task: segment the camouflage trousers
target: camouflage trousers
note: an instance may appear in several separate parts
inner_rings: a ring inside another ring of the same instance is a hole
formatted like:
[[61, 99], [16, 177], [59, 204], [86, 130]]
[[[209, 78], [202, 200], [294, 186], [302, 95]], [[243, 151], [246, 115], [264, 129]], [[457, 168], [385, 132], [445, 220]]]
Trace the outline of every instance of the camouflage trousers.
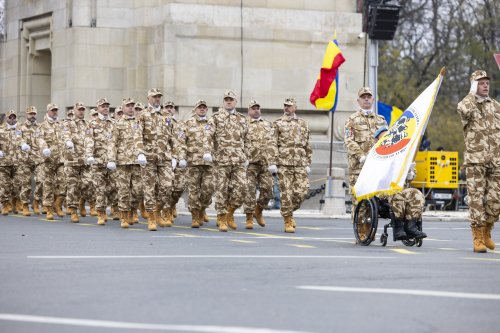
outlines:
[[[247, 188], [245, 200], [245, 213], [253, 213], [255, 210], [257, 205], [261, 207], [267, 207], [268, 203], [273, 197], [273, 179], [271, 174], [268, 169], [267, 165], [255, 164], [249, 164], [246, 175], [247, 175]], [[258, 188], [260, 197], [256, 198], [256, 194]]]
[[[359, 174], [349, 174], [349, 193], [351, 194], [358, 177], [359, 177]], [[352, 197], [351, 212], [351, 222], [355, 221], [354, 220], [354, 215], [357, 204], [357, 202], [353, 195]]]
[[246, 191], [246, 171], [244, 165], [232, 165], [228, 166], [224, 165], [219, 165], [214, 167], [215, 189], [215, 207], [218, 215], [227, 213], [227, 209], [229, 205], [237, 208], [242, 205]]
[[163, 209], [170, 195], [173, 176], [173, 170], [170, 162], [165, 165], [157, 165], [153, 163], [149, 163], [141, 168], [141, 174], [143, 186], [143, 192], [145, 203], [145, 207], [148, 212], [158, 209]]
[[33, 196], [35, 200], [41, 201], [42, 199], [43, 188], [41, 179], [43, 179], [41, 174], [42, 164], [36, 165], [28, 163], [20, 163], [18, 170], [18, 178], [20, 182], [20, 199], [23, 204], [31, 202], [32, 186], [32, 177], [35, 183], [34, 192]]
[[469, 203], [469, 218], [471, 227], [482, 227], [489, 222], [491, 224], [497, 222], [500, 214], [500, 170], [492, 164], [488, 165], [470, 165], [466, 166], [466, 180]]
[[301, 205], [309, 188], [309, 181], [305, 167], [278, 166], [278, 178], [281, 197], [281, 205], [280, 212], [283, 217], [292, 216], [294, 211], [300, 208]]
[[43, 189], [43, 201], [42, 203], [44, 207], [52, 206], [54, 202], [55, 196], [65, 196], [65, 185], [66, 179], [64, 169], [64, 165], [60, 163], [55, 164], [50, 162], [46, 162], [41, 165], [41, 170]]
[[72, 165], [70, 166], [66, 165], [65, 169], [67, 185], [66, 190], [67, 190], [66, 199], [67, 207], [78, 208], [80, 198], [86, 199], [91, 195], [92, 185], [90, 180], [85, 175], [91, 167], [84, 165]]
[[400, 192], [387, 197], [389, 203], [396, 218], [400, 218], [408, 220], [415, 219], [420, 219], [422, 214], [425, 203], [425, 198], [423, 194], [418, 190], [414, 188], [405, 188]]
[[95, 191], [96, 209], [99, 211], [105, 211], [108, 204], [107, 200], [111, 191], [116, 190], [113, 188], [115, 185], [111, 178], [111, 171], [108, 170], [105, 165], [92, 165], [91, 168], [94, 190]]
[[118, 197], [118, 204], [119, 210], [123, 212], [132, 210], [133, 209], [137, 210], [139, 203], [139, 199], [141, 199], [141, 186], [140, 188], [141, 180], [141, 171], [139, 165], [118, 165], [115, 173], [116, 175], [116, 181]]
[[118, 204], [118, 196], [117, 179], [117, 175], [116, 170], [110, 173], [110, 180], [112, 184], [112, 188], [111, 189], [108, 193], [108, 205], [113, 206], [117, 206]]
[[185, 189], [186, 183], [186, 179], [187, 169], [183, 169], [177, 168], [174, 171], [174, 177], [171, 189], [170, 196], [167, 201], [166, 205], [170, 208], [174, 208], [177, 203], [182, 195]]
[[14, 186], [17, 172], [17, 168], [14, 166], [0, 166], [0, 202], [9, 201], [16, 195], [16, 191]]
[[83, 170], [83, 174], [81, 175], [82, 181], [82, 188], [81, 195], [84, 200], [90, 203], [95, 203], [95, 190], [93, 182], [92, 170], [91, 166], [87, 165], [86, 165]]
[[214, 190], [213, 171], [213, 167], [209, 165], [198, 165], [194, 166], [189, 166], [187, 169], [186, 183], [187, 182], [189, 194], [188, 207], [190, 211], [195, 210], [201, 210], [207, 208], [211, 203]]

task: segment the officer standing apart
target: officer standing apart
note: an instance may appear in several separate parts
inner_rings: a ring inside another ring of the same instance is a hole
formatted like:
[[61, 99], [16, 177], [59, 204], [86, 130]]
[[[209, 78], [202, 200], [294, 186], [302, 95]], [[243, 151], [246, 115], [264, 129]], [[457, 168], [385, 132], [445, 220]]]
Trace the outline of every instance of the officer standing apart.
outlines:
[[292, 213], [300, 207], [309, 188], [309, 181], [308, 176], [312, 159], [312, 150], [310, 142], [310, 131], [307, 122], [296, 115], [297, 106], [294, 98], [286, 98], [284, 102], [284, 115], [273, 122], [275, 141], [273, 149], [274, 151], [270, 161], [269, 172], [278, 174], [278, 178], [281, 196], [281, 214], [284, 218], [285, 232], [290, 233], [294, 233], [296, 224]]
[[[367, 155], [371, 148], [377, 141], [374, 135], [378, 128], [388, 127], [384, 117], [374, 113], [373, 106], [375, 101], [372, 90], [368, 87], [363, 87], [358, 90], [358, 95], [357, 102], [360, 108], [348, 118], [344, 127], [345, 132], [344, 137], [344, 142], [347, 150], [349, 181], [349, 186], [352, 191], [364, 163]], [[370, 224], [366, 223], [361, 226], [360, 236], [370, 231]], [[356, 203], [353, 197], [352, 204], [351, 216], [354, 216], [354, 212], [356, 207]]]
[[464, 163], [466, 170], [466, 179], [469, 202], [469, 217], [473, 239], [473, 251], [482, 253], [495, 248], [495, 244], [491, 237], [491, 231], [500, 214], [500, 130], [500, 104], [489, 96], [490, 86], [490, 79], [485, 71], [479, 70], [473, 72], [470, 79], [471, 87], [469, 94], [459, 103], [457, 110], [461, 117], [463, 127], [465, 144]]
[[226, 90], [224, 94], [223, 107], [209, 119], [208, 124], [211, 135], [211, 140], [213, 145], [214, 165], [215, 189], [215, 206], [217, 213], [217, 224], [220, 231], [225, 232], [228, 230], [228, 226], [233, 230], [237, 228], [234, 218], [234, 211], [242, 205], [246, 191], [246, 168], [248, 164], [247, 150], [248, 146], [247, 138], [248, 128], [247, 122], [245, 116], [235, 110], [237, 101], [235, 93], [231, 90]]
[[[271, 148], [274, 144], [274, 131], [272, 127], [272, 123], [262, 118], [260, 104], [255, 100], [250, 100], [248, 107], [248, 135], [249, 146], [248, 150], [249, 154], [249, 164], [247, 170], [247, 184], [248, 188], [245, 200], [246, 229], [253, 229], [253, 219], [255, 215], [257, 223], [263, 228], [265, 225], [265, 221], [262, 215], [263, 210], [268, 204], [273, 195], [272, 189], [273, 183], [272, 174], [268, 171], [270, 155], [272, 154]], [[259, 190], [259, 199], [256, 198], [257, 187]]]

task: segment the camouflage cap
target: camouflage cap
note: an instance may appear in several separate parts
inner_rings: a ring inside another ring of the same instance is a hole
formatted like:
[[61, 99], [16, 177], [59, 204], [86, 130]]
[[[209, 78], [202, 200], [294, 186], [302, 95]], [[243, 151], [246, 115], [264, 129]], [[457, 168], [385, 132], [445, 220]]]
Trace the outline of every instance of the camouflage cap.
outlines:
[[229, 89], [224, 92], [224, 98], [228, 97], [237, 100], [236, 95], [234, 91], [230, 89]]
[[143, 103], [137, 102], [134, 107], [136, 109], [144, 110], [145, 107]]
[[289, 106], [296, 106], [296, 100], [293, 98], [286, 98], [284, 102], [284, 105]]
[[5, 116], [7, 117], [5, 118], [11, 117], [9, 116], [14, 115], [17, 119], [17, 115], [16, 111], [15, 111], [11, 109], [12, 110], [9, 110], [7, 111]]
[[90, 115], [93, 116], [98, 114], [97, 110], [93, 108], [90, 110]]
[[486, 71], [482, 70], [476, 70], [471, 74], [470, 81], [477, 81], [483, 78], [490, 80], [490, 78], [487, 74]]
[[74, 109], [77, 110], [82, 109], [86, 109], [86, 108], [83, 102], [76, 102], [74, 106]]
[[[122, 100], [122, 106], [128, 105], [129, 104], [134, 104], [134, 105], [136, 104], [134, 100], [131, 98], [129, 97]], [[118, 107], [117, 108], [118, 110]]]
[[163, 96], [162, 92], [157, 88], [153, 88], [149, 90], [148, 91], [148, 95], [147, 95], [148, 97], [155, 96]]
[[37, 111], [37, 108], [34, 106], [30, 106], [26, 108], [25, 113], [35, 113], [36, 115]]
[[107, 104], [109, 106], [110, 104], [106, 98], [101, 98], [97, 100], [96, 105], [97, 107], [102, 105]]
[[58, 110], [59, 109], [57, 105], [54, 103], [49, 103], [47, 106], [47, 111], [56, 110]]
[[206, 101], [202, 100], [198, 100], [195, 104], [194, 108], [196, 109], [197, 108], [202, 105], [208, 106], [207, 105]]
[[248, 108], [250, 108], [257, 105], [258, 106], [260, 107], [260, 105], [258, 101], [254, 99], [250, 100], [250, 101], [248, 105]]
[[168, 101], [164, 103], [163, 107], [165, 107], [170, 106], [175, 107], [175, 103], [172, 101]]
[[70, 109], [66, 112], [66, 116], [73, 115], [74, 115], [74, 109]]
[[358, 90], [358, 97], [360, 97], [365, 94], [369, 94], [369, 95], [373, 96], [373, 92], [371, 88], [369, 87], [363, 87]]
[[118, 106], [115, 108], [115, 112], [117, 115], [120, 111], [121, 112], [123, 113], [123, 109], [122, 106]]

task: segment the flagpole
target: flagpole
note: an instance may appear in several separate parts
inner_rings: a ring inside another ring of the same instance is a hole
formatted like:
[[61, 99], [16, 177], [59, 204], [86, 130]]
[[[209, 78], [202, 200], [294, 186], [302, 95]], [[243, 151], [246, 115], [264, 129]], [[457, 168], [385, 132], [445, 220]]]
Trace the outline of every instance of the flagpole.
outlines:
[[333, 196], [332, 188], [333, 188], [332, 172], [333, 156], [333, 140], [334, 120], [334, 112], [329, 111], [331, 115], [330, 134], [330, 149], [329, 166], [327, 180], [327, 186], [328, 190], [327, 197], [332, 198]]

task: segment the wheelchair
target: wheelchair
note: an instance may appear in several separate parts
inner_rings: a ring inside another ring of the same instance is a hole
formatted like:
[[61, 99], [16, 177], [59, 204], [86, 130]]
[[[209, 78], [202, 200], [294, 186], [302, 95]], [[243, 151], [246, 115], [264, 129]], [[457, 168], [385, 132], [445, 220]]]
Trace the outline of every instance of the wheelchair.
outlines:
[[[384, 225], [384, 230], [380, 238], [381, 246], [386, 246], [388, 238], [388, 233], [387, 231], [389, 227], [393, 228], [396, 219], [389, 203], [387, 199], [383, 199], [376, 197], [369, 199], [364, 199], [357, 204], [354, 214], [353, 230], [357, 243], [363, 246], [368, 246], [375, 238], [379, 218], [386, 219], [390, 219], [389, 223]], [[406, 246], [413, 246], [422, 247], [423, 239], [408, 238], [401, 241]], [[416, 224], [418, 230], [422, 231], [422, 219], [420, 218]], [[395, 239], [393, 232], [393, 241], [397, 241]], [[368, 233], [366, 233], [366, 229], [370, 229]]]

